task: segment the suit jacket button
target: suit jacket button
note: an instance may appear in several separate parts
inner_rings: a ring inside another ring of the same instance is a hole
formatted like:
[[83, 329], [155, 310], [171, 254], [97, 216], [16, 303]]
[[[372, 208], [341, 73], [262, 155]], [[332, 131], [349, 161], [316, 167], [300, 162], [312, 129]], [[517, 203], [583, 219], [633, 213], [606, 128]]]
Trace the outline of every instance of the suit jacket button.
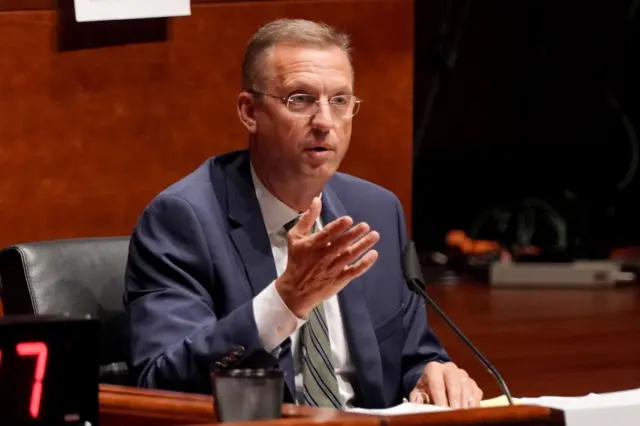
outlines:
[[241, 356], [243, 355], [245, 350], [243, 346], [239, 346], [235, 348], [234, 354], [237, 356]]
[[221, 362], [217, 361], [214, 364], [215, 369], [218, 369], [219, 370], [225, 367]]

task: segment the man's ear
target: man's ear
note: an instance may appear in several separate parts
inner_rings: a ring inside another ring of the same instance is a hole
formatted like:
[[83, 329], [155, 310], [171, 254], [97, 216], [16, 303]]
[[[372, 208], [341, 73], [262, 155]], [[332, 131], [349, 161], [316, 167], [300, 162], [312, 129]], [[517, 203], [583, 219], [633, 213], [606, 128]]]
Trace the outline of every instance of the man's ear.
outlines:
[[255, 113], [254, 98], [249, 92], [244, 91], [239, 93], [237, 100], [237, 111], [241, 122], [248, 131], [252, 134], [256, 134], [256, 122]]

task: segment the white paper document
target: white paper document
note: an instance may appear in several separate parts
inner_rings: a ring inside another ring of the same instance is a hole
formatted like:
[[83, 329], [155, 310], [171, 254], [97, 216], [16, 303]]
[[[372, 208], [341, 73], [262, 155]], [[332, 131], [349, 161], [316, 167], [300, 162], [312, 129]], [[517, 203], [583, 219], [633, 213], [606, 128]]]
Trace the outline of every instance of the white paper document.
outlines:
[[640, 388], [631, 390], [599, 394], [590, 394], [579, 397], [558, 397], [520, 398], [521, 404], [538, 405], [559, 409], [565, 413], [565, 426], [635, 426], [640, 425]]
[[450, 408], [437, 406], [433, 405], [405, 402], [390, 408], [378, 409], [350, 408], [346, 408], [345, 411], [357, 413], [376, 415], [395, 415], [412, 414], [443, 411], [450, 411]]
[[132, 19], [155, 18], [177, 16], [186, 16], [191, 14], [190, 0], [74, 0], [76, 19], [78, 22]]
[[[565, 414], [565, 426], [640, 426], [640, 388], [625, 391], [597, 394], [592, 394], [576, 397], [558, 397], [546, 396], [534, 398], [522, 398], [514, 399], [515, 405], [536, 405], [559, 409]], [[401, 415], [445, 411], [450, 411], [450, 408], [405, 402], [399, 405], [384, 409], [347, 408], [346, 411], [374, 415]], [[504, 406], [508, 404], [505, 396], [483, 401], [480, 406], [487, 407]]]

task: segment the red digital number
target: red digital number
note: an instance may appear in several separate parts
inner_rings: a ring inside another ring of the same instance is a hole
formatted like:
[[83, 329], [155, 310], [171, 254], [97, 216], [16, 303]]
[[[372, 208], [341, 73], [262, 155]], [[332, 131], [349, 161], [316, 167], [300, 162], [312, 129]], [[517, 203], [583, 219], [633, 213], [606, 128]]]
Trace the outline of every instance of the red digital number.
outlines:
[[43, 342], [25, 342], [16, 345], [16, 350], [19, 356], [37, 356], [36, 365], [34, 376], [34, 382], [32, 388], [30, 403], [30, 413], [33, 418], [37, 418], [39, 414], [42, 392], [42, 382], [45, 374], [48, 354], [48, 350], [47, 345]]

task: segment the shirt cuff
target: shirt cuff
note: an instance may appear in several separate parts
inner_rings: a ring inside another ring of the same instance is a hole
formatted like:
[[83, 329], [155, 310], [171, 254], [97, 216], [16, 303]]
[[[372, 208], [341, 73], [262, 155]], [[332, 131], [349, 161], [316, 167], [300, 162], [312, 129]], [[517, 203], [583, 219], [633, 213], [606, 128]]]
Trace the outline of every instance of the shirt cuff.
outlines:
[[275, 286], [275, 280], [253, 299], [253, 312], [259, 335], [262, 345], [267, 352], [271, 352], [278, 347], [300, 327], [307, 321], [299, 318], [291, 312], [280, 296]]

